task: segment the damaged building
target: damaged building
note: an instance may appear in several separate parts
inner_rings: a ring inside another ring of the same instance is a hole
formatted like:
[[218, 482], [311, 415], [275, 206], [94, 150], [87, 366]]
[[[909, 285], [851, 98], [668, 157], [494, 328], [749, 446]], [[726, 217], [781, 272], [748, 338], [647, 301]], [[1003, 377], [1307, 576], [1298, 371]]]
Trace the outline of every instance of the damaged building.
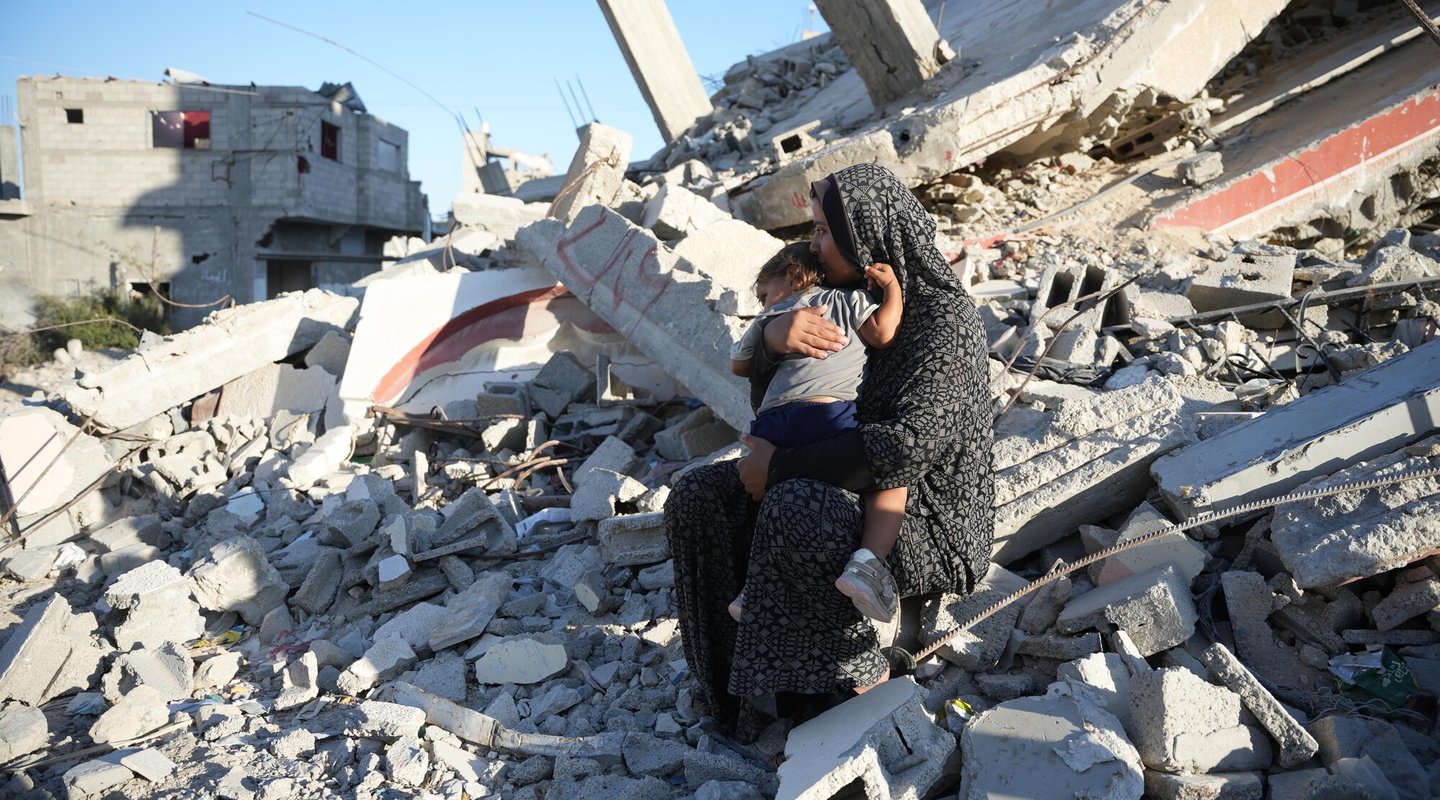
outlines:
[[2, 178], [13, 190], [0, 205], [0, 292], [6, 296], [5, 317], [11, 328], [23, 328], [28, 303], [39, 294], [73, 296], [106, 289], [149, 292], [149, 285], [184, 306], [172, 308], [175, 326], [189, 327], [222, 301], [244, 303], [314, 287], [341, 288], [380, 267], [384, 242], [394, 235], [421, 235], [427, 228], [426, 200], [408, 174], [408, 133], [370, 114], [350, 85], [325, 85], [319, 92], [297, 87], [211, 85], [194, 79], [171, 83], [89, 78], [23, 78], [17, 83], [20, 159], [15, 158], [16, 129], [0, 129], [3, 170], [23, 162], [23, 182], [10, 173]]
[[[388, 240], [385, 267], [334, 292], [318, 287], [214, 312], [203, 323], [120, 354], [69, 348], [0, 392], [0, 768], [0, 793], [29, 798], [150, 796], [711, 800], [1066, 797], [1286, 800], [1440, 797], [1440, 237], [1434, 232], [1440, 48], [1404, 6], [1366, 3], [1007, 3], [819, 2], [834, 32], [738, 62], [704, 110], [687, 101], [688, 82], [642, 81], [667, 146], [635, 161], [628, 132], [590, 123], [563, 178], [532, 180], [501, 163], [468, 183], [445, 238]], [[807, 231], [796, 187], [855, 161], [894, 165], [938, 224], [937, 245], [976, 302], [989, 345], [996, 531], [991, 567], [972, 593], [909, 597], [881, 639], [895, 648], [893, 678], [806, 720], [775, 719], [751, 741], [734, 741], [693, 704], [662, 512], [677, 475], [743, 453], [737, 434], [752, 420], [747, 384], [729, 372], [729, 348], [760, 309], [751, 287], [759, 264]], [[662, 4], [601, 3], [633, 70], [680, 44]], [[1304, 187], [1295, 170], [1327, 177]]]

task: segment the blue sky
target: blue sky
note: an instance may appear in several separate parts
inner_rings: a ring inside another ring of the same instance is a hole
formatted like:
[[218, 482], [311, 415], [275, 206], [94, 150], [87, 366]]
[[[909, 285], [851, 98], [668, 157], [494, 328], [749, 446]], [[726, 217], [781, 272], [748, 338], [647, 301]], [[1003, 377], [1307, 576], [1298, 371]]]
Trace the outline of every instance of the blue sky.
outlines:
[[[460, 131], [452, 115], [424, 96], [429, 93], [475, 128], [480, 114], [490, 127], [494, 144], [548, 155], [563, 171], [578, 142], [554, 81], [580, 80], [598, 119], [635, 135], [634, 158], [647, 157], [663, 144], [652, 117], [594, 0], [504, 2], [418, 2], [405, 4], [359, 0], [342, 4], [259, 0], [237, 3], [78, 2], [74, 0], [0, 0], [0, 94], [13, 98], [18, 76], [59, 74], [162, 81], [166, 67], [186, 68], [217, 83], [295, 85], [316, 89], [323, 82], [352, 82], [371, 112], [410, 131], [410, 172], [429, 196], [432, 214], [443, 215], [460, 186]], [[700, 76], [718, 80], [732, 63], [797, 40], [804, 25], [825, 31], [824, 19], [808, 12], [809, 0], [730, 0], [726, 2], [669, 1], [669, 9]], [[252, 16], [251, 11], [333, 40], [382, 65], [383, 69], [330, 44]], [[387, 70], [422, 88], [423, 93], [390, 75]]]

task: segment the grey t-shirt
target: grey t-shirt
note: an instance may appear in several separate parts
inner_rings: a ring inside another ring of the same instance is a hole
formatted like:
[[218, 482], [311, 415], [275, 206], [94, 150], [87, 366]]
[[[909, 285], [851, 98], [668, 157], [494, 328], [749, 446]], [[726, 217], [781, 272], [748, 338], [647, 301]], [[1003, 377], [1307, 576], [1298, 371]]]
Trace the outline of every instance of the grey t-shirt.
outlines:
[[866, 359], [865, 344], [858, 334], [859, 328], [879, 307], [865, 291], [816, 287], [785, 299], [762, 312], [752, 323], [732, 349], [731, 359], [744, 360], [752, 358], [756, 347], [760, 346], [761, 326], [766, 319], [801, 307], [824, 306], [826, 318], [841, 328], [850, 342], [842, 349], [823, 359], [794, 355], [786, 357], [778, 366], [757, 414], [785, 404], [814, 397], [834, 397], [843, 400], [856, 399]]

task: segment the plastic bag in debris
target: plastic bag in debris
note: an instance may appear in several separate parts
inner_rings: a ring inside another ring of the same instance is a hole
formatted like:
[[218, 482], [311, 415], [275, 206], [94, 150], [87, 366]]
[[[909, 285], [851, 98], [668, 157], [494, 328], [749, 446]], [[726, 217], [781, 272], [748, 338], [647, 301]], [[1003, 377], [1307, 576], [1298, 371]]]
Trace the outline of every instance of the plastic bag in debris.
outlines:
[[1329, 670], [1339, 679], [1343, 691], [1355, 699], [1363, 701], [1380, 700], [1392, 708], [1404, 707], [1417, 694], [1417, 686], [1413, 674], [1405, 661], [1387, 647], [1358, 654], [1343, 654], [1329, 660]]
[[938, 711], [938, 718], [950, 733], [958, 735], [962, 733], [965, 725], [975, 714], [974, 708], [967, 702], [957, 697], [946, 701]]
[[539, 525], [566, 524], [571, 523], [571, 512], [569, 508], [551, 507], [542, 509], [520, 521], [515, 527], [517, 539], [523, 539]]
[[1038, 366], [1035, 357], [1023, 356], [1016, 360], [1010, 369], [1015, 372], [1025, 373], [1034, 370], [1036, 378], [1090, 387], [1101, 386], [1114, 370], [1089, 364], [1077, 364], [1048, 357], [1039, 359]]

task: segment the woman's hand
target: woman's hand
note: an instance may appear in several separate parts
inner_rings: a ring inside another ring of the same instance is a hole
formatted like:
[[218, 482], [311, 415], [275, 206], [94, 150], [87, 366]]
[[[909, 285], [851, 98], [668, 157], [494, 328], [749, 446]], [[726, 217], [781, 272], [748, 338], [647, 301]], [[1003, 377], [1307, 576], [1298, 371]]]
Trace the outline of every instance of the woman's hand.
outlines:
[[848, 342], [841, 328], [825, 319], [823, 307], [804, 307], [775, 317], [765, 325], [763, 336], [765, 345], [772, 354], [779, 355], [798, 354], [816, 358], [825, 358], [829, 353], [841, 350]]
[[770, 441], [742, 433], [739, 438], [741, 443], [750, 448], [750, 452], [741, 458], [738, 464], [739, 476], [748, 493], [756, 502], [760, 502], [766, 493], [770, 460], [776, 448]]

